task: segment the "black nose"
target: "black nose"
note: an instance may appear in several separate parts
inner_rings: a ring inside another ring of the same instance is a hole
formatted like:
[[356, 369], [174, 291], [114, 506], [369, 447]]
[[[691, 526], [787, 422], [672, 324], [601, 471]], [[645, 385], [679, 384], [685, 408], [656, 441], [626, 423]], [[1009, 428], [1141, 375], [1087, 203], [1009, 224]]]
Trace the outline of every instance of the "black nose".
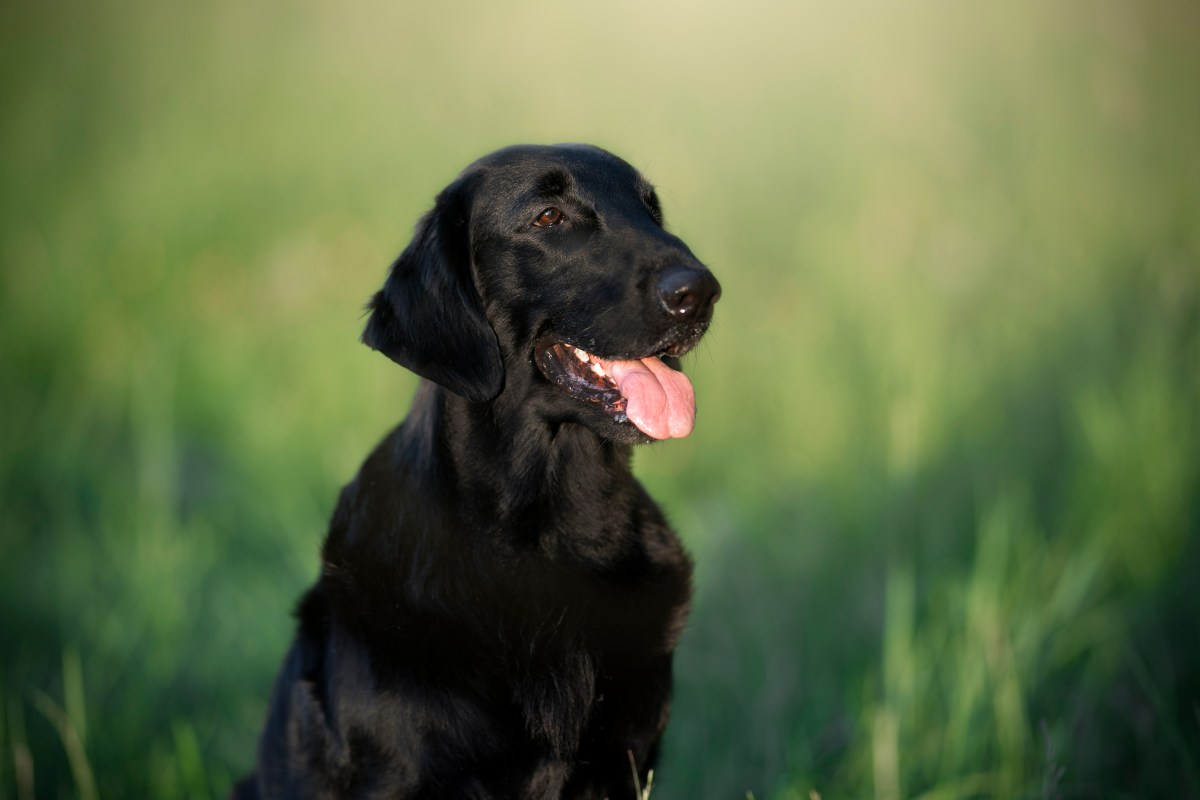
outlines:
[[674, 317], [689, 320], [699, 318], [709, 312], [713, 304], [719, 299], [721, 290], [717, 279], [706, 269], [682, 266], [667, 267], [659, 278], [658, 287], [662, 304], [666, 311]]

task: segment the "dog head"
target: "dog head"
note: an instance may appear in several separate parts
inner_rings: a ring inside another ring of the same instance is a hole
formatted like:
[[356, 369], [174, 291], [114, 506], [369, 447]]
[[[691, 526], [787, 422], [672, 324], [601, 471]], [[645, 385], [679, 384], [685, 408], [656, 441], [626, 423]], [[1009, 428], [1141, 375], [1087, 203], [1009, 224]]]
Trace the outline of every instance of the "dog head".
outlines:
[[534, 408], [553, 422], [577, 422], [614, 441], [629, 442], [688, 435], [695, 407], [690, 383], [678, 370], [677, 358], [692, 349], [707, 330], [721, 287], [683, 242], [663, 229], [662, 213], [653, 186], [626, 162], [600, 149], [584, 145], [512, 146], [474, 162], [438, 196], [433, 209], [421, 219], [411, 242], [394, 263], [384, 286], [372, 299], [363, 341], [416, 373], [476, 404], [502, 397]]

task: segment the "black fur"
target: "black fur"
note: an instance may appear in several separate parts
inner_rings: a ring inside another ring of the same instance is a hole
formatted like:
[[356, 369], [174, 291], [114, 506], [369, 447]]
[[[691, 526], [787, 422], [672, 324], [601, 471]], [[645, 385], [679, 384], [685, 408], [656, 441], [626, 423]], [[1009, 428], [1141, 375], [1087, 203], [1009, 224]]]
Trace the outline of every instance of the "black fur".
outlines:
[[[533, 361], [537, 343], [551, 336], [612, 359], [686, 350], [705, 332], [717, 284], [682, 242], [664, 230], [654, 190], [631, 166], [601, 149], [575, 145], [507, 148], [473, 164], [439, 196], [373, 300], [363, 341], [424, 377], [406, 420], [377, 447], [341, 495], [324, 545], [322, 575], [298, 607], [298, 632], [275, 685], [254, 773], [233, 789], [237, 798], [634, 798], [630, 752], [644, 783], [666, 723], [671, 691], [671, 658], [688, 606], [691, 563], [661, 513], [629, 470], [630, 446], [648, 438], [600, 405], [573, 398], [545, 377]], [[657, 288], [663, 272], [682, 268], [706, 276], [710, 295], [700, 313], [683, 320], [665, 310]], [[530, 224], [549, 206], [563, 210], [563, 221], [547, 228]]]

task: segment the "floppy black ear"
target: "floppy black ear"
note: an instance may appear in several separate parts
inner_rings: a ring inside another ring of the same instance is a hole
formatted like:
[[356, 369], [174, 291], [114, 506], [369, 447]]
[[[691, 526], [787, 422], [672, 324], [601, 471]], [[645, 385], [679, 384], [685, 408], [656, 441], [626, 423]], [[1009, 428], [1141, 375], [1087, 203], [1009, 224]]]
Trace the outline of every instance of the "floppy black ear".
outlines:
[[467, 399], [478, 402], [493, 399], [502, 389], [504, 374], [497, 337], [486, 318], [473, 277], [463, 183], [461, 179], [440, 194], [433, 209], [419, 221], [413, 239], [392, 265], [386, 282], [369, 303], [370, 315], [361, 341], [401, 365]]

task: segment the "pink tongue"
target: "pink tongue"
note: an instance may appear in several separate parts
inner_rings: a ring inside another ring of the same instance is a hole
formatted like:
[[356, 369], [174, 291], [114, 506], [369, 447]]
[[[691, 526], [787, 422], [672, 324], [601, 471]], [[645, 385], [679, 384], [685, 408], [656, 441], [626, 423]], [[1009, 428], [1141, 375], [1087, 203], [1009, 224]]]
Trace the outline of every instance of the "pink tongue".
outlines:
[[695, 401], [693, 386], [685, 375], [664, 365], [659, 358], [652, 356], [639, 360], [617, 361], [607, 362], [608, 371], [615, 379], [622, 395], [627, 400], [626, 415], [639, 430], [656, 439], [687, 437], [693, 428], [695, 416]]

